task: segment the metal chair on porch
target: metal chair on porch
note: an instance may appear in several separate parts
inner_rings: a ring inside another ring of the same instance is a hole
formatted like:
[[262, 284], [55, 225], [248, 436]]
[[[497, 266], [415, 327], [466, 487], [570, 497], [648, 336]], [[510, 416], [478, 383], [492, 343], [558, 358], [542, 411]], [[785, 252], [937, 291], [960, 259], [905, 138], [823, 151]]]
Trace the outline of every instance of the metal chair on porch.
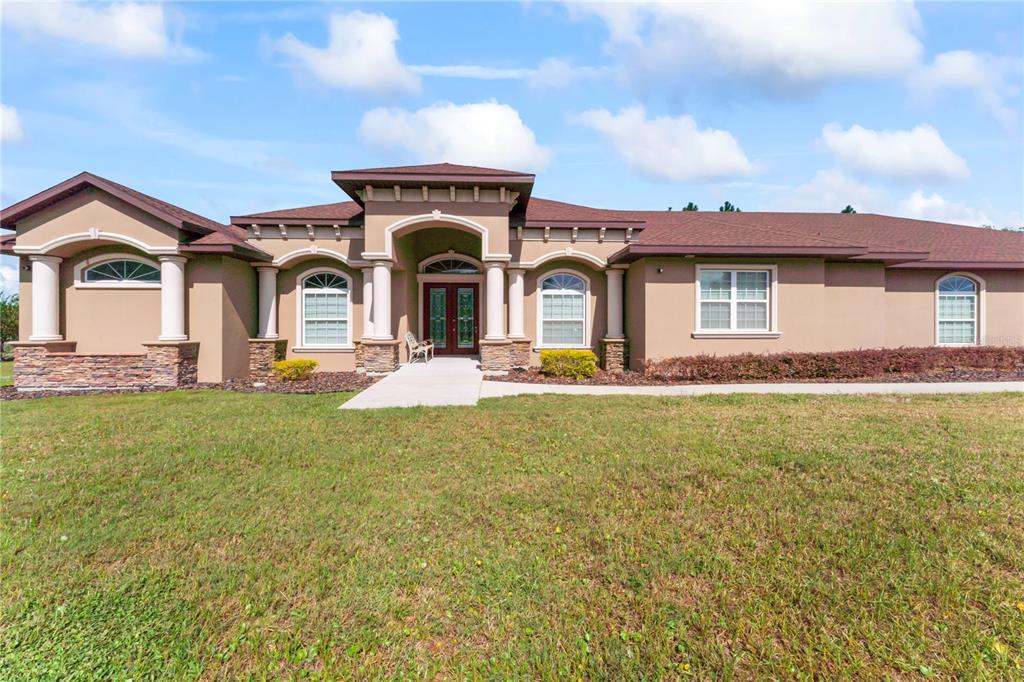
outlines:
[[420, 342], [412, 332], [405, 333], [405, 340], [408, 348], [409, 356], [409, 363], [414, 362], [417, 356], [422, 355], [424, 362], [428, 362], [428, 359], [432, 359], [434, 354], [434, 345], [432, 341], [428, 340]]

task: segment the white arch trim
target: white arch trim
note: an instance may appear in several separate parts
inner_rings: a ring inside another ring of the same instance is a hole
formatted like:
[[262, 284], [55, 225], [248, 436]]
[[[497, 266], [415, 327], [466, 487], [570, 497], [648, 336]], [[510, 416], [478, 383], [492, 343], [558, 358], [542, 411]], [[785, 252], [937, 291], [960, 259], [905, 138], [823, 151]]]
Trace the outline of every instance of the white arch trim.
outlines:
[[161, 289], [161, 282], [130, 281], [124, 282], [111, 281], [91, 282], [84, 281], [84, 274], [87, 269], [108, 262], [120, 260], [126, 260], [144, 263], [160, 271], [160, 264], [156, 261], [135, 254], [123, 253], [105, 253], [85, 259], [76, 264], [73, 269], [73, 279], [75, 288], [118, 289]]
[[511, 259], [510, 254], [490, 254], [488, 228], [470, 219], [456, 215], [443, 213], [439, 210], [435, 210], [431, 213], [410, 216], [394, 222], [385, 229], [385, 236], [384, 251], [380, 253], [367, 252], [362, 254], [364, 259], [394, 259], [394, 233], [401, 229], [421, 223], [434, 222], [445, 222], [461, 226], [479, 235], [481, 239], [481, 252], [485, 261], [507, 261]]
[[[331, 258], [339, 261], [351, 267], [358, 268], [370, 266], [368, 262], [356, 259], [351, 259], [339, 252], [331, 249], [320, 248], [315, 244], [310, 246], [292, 251], [273, 260], [272, 265], [278, 267], [282, 267], [294, 260], [307, 256], [314, 256]], [[259, 267], [260, 263], [255, 265]]]
[[[536, 311], [536, 333], [537, 341], [535, 348], [562, 349], [566, 348], [575, 349], [591, 349], [592, 327], [594, 323], [594, 314], [591, 309], [592, 301], [592, 288], [590, 278], [582, 272], [569, 268], [560, 268], [545, 273], [537, 278], [536, 287], [537, 296]], [[542, 285], [545, 280], [559, 274], [571, 275], [580, 279], [585, 284], [584, 299], [584, 343], [580, 345], [565, 345], [545, 343], [543, 336], [543, 295]]]
[[977, 299], [976, 322], [976, 343], [971, 345], [986, 346], [986, 318], [987, 312], [986, 289], [986, 283], [984, 279], [975, 273], [966, 271], [953, 271], [941, 275], [934, 280], [934, 334], [935, 344], [944, 346], [959, 345], [964, 344], [939, 344], [939, 284], [947, 278], [959, 276], [973, 281], [977, 287], [976, 294]]
[[564, 249], [547, 253], [531, 261], [521, 261], [512, 264], [508, 267], [526, 269], [533, 269], [549, 261], [561, 259], [569, 259], [588, 263], [602, 269], [609, 267], [606, 260], [589, 253], [576, 250], [570, 247]]
[[420, 261], [417, 267], [417, 272], [422, 273], [425, 267], [440, 260], [453, 259], [463, 260], [476, 266], [482, 273], [484, 268], [483, 263], [477, 259], [461, 253], [455, 252], [444, 252], [444, 253], [432, 255]]
[[123, 243], [138, 249], [150, 255], [166, 255], [179, 253], [178, 246], [162, 246], [148, 244], [136, 238], [118, 233], [105, 231], [93, 228], [86, 232], [74, 233], [53, 239], [39, 246], [16, 245], [13, 250], [18, 255], [46, 254], [60, 247], [79, 242], [102, 240]]
[[[353, 281], [351, 276], [340, 269], [328, 267], [317, 267], [303, 273], [296, 281], [297, 298], [296, 303], [296, 335], [297, 343], [292, 351], [350, 351], [354, 349], [353, 290]], [[338, 275], [346, 281], [348, 292], [346, 296], [347, 338], [344, 343], [335, 345], [306, 345], [304, 331], [305, 281], [318, 273], [328, 273]]]

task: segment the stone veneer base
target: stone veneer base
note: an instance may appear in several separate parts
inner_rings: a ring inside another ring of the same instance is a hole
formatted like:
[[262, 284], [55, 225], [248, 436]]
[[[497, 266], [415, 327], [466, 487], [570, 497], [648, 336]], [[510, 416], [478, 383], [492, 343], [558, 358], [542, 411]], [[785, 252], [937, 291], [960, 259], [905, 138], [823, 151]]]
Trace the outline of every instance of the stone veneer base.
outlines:
[[397, 370], [399, 366], [399, 350], [400, 342], [396, 340], [369, 340], [365, 339], [357, 342], [355, 355], [357, 371], [364, 372], [370, 376], [377, 376], [389, 374]]
[[510, 365], [512, 368], [523, 369], [529, 367], [532, 342], [530, 339], [512, 339], [512, 346], [510, 350]]
[[512, 367], [513, 342], [506, 339], [502, 340], [483, 340], [479, 342], [480, 354], [480, 367], [485, 375], [506, 375]]
[[279, 339], [253, 338], [248, 341], [249, 355], [249, 377], [255, 379], [263, 379], [272, 375], [274, 362], [285, 359], [288, 340]]
[[199, 342], [157, 342], [142, 344], [145, 349], [144, 353], [75, 353], [76, 342], [69, 341], [38, 343], [15, 343], [14, 384], [18, 391], [49, 390], [75, 390], [133, 388], [171, 388], [195, 384], [197, 380]]
[[601, 366], [603, 370], [610, 372], [623, 372], [628, 366], [628, 359], [629, 343], [628, 339], [622, 338], [606, 338], [601, 340]]

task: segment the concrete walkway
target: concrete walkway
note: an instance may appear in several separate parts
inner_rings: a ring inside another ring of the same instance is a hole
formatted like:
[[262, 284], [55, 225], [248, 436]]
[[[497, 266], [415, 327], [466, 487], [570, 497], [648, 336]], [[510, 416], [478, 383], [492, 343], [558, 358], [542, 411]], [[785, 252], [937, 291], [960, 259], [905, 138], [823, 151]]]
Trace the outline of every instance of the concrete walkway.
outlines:
[[859, 394], [944, 394], [1024, 391], [1024, 382], [959, 382], [937, 383], [798, 383], [641, 386], [595, 386], [536, 384], [484, 381], [479, 397], [486, 398], [531, 394], [611, 395], [690, 396], [739, 393], [778, 394], [850, 395]]
[[436, 357], [425, 364], [421, 361], [401, 366], [398, 370], [361, 392], [340, 407], [343, 409], [367, 409], [396, 407], [458, 405], [475, 405], [479, 400], [483, 375], [479, 367], [479, 359], [468, 357]]

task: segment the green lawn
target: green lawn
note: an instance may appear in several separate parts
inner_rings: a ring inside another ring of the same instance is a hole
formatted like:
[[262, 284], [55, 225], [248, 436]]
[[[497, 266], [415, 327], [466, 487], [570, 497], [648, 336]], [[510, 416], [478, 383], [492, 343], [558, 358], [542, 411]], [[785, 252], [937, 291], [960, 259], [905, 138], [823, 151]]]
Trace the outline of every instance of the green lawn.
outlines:
[[13, 385], [13, 361], [0, 361], [0, 386], [6, 386]]
[[339, 679], [397, 677], [535, 679], [820, 678], [1022, 678], [1024, 667], [1024, 395], [893, 398], [716, 397], [699, 399], [527, 397], [482, 403], [478, 408], [338, 412], [343, 395], [289, 396], [192, 391], [175, 393], [61, 398], [3, 403], [0, 516], [0, 679]]

